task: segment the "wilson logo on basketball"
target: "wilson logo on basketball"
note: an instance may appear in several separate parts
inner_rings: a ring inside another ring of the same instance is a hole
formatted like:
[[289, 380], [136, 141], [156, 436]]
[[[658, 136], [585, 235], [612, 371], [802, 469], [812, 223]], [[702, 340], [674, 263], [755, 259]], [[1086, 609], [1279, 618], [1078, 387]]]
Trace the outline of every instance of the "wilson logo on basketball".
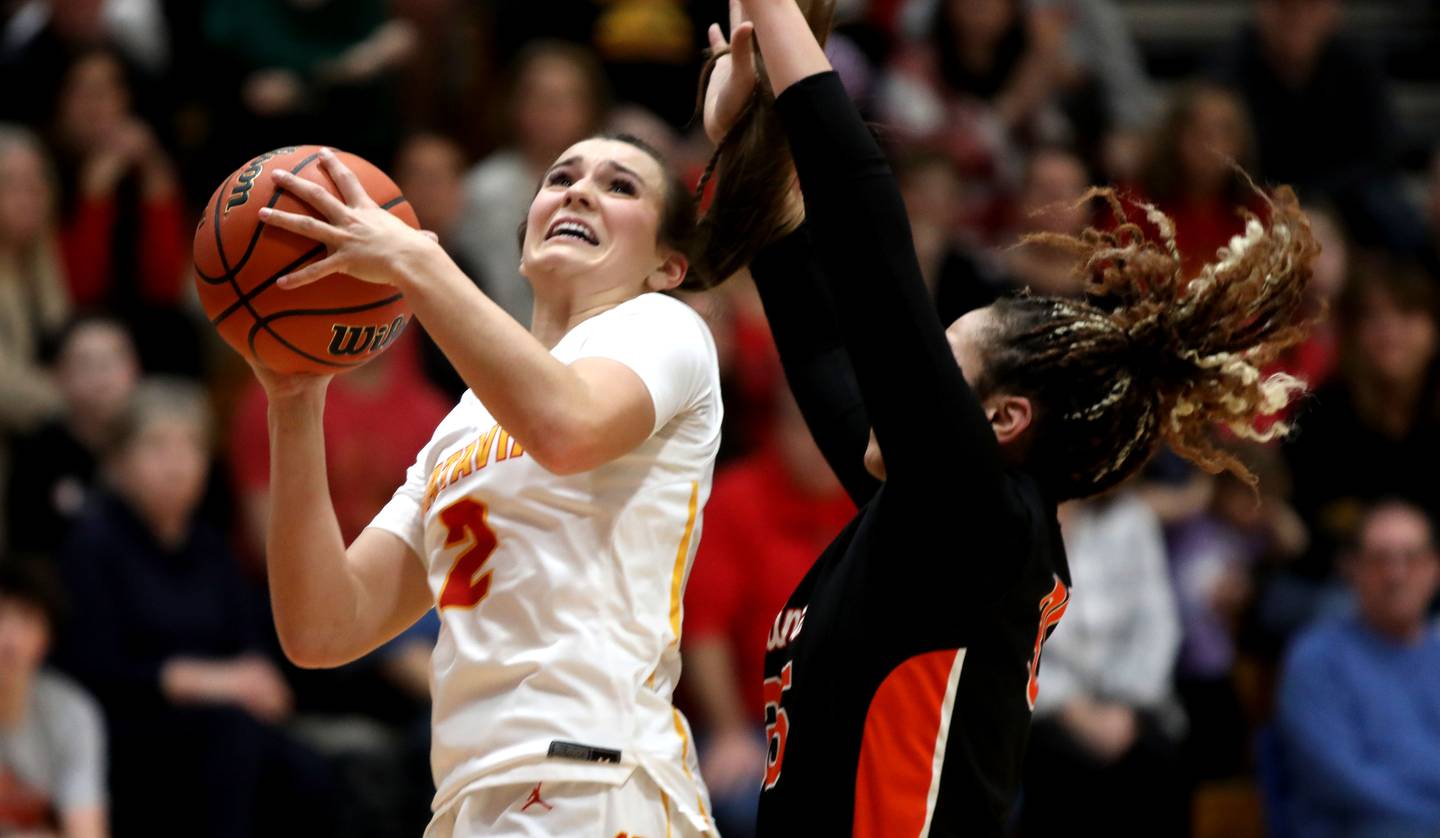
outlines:
[[268, 152], [257, 157], [244, 169], [237, 176], [235, 185], [231, 191], [231, 196], [224, 206], [223, 214], [227, 215], [233, 209], [243, 205], [247, 202], [255, 180], [263, 171], [265, 162], [278, 155], [291, 153], [297, 149], [294, 147], [287, 147]]
[[369, 326], [354, 326], [339, 324], [332, 325], [332, 337], [328, 349], [330, 356], [354, 356], [378, 352], [394, 341], [403, 331], [406, 324], [406, 317], [396, 317], [389, 325]]

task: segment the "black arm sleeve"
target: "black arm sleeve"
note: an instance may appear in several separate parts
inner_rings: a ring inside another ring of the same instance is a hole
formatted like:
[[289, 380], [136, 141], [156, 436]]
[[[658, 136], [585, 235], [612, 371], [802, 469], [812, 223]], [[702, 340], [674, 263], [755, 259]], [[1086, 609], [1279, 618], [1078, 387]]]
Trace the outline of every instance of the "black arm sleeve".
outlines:
[[772, 331], [790, 389], [822, 454], [857, 507], [866, 505], [880, 483], [864, 469], [863, 458], [869, 435], [869, 420], [828, 292], [817, 266], [805, 226], [759, 252], [750, 266]]
[[995, 435], [975, 395], [967, 385], [944, 334], [917, 263], [904, 205], [889, 165], [833, 72], [808, 77], [788, 88], [777, 100], [777, 111], [788, 137], [804, 196], [810, 234], [826, 278], [866, 411], [884, 453], [888, 486], [918, 487], [918, 496], [940, 499], [930, 491], [935, 486], [948, 487], [942, 497], [976, 502], [971, 511], [985, 514], [999, 502], [1003, 486], [1003, 467]]

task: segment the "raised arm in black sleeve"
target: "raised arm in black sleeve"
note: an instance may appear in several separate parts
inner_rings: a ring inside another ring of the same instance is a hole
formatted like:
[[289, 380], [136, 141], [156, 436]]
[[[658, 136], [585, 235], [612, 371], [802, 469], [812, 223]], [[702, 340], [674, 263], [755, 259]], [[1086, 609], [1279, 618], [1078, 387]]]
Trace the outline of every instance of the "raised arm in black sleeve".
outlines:
[[962, 376], [922, 280], [901, 195], [887, 162], [833, 71], [805, 78], [784, 91], [775, 103], [790, 144], [805, 201], [807, 221], [814, 250], [824, 270], [867, 411], [885, 459], [888, 484], [920, 489], [919, 497], [928, 496], [930, 486], [947, 485], [960, 496], [947, 492], [948, 499], [974, 501], [973, 511], [985, 515], [1001, 495], [1003, 468], [997, 441], [979, 403]]
[[863, 457], [869, 436], [869, 419], [828, 291], [816, 264], [805, 226], [762, 250], [754, 259], [751, 268], [791, 391], [822, 454], [856, 506], [865, 506], [880, 483], [864, 469]]

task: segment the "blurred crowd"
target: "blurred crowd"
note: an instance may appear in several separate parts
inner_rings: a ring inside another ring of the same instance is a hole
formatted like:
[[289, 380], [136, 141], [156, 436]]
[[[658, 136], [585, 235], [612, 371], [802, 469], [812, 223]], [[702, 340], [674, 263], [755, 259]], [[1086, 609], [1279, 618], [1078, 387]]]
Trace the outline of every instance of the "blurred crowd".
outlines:
[[[600, 129], [638, 134], [698, 176], [712, 151], [691, 119], [706, 25], [727, 16], [724, 0], [9, 0], [0, 4], [0, 564], [0, 835], [416, 836], [428, 819], [428, 654], [439, 626], [432, 615], [374, 655], [335, 671], [297, 671], [279, 655], [263, 588], [268, 469], [265, 397], [240, 359], [218, 341], [192, 296], [189, 236], [199, 208], [226, 174], [272, 146], [323, 142], [366, 156], [393, 174], [420, 217], [477, 284], [522, 323], [531, 315], [514, 233], [542, 171], [567, 146]], [[1433, 836], [1440, 833], [1440, 634], [1436, 631], [1440, 434], [1440, 135], [1401, 118], [1398, 93], [1440, 104], [1440, 7], [1418, 0], [1229, 0], [839, 0], [829, 56], [893, 157], [922, 267], [944, 321], [1020, 288], [1057, 296], [1081, 293], [1065, 252], [1015, 245], [1024, 235], [1119, 223], [1111, 206], [1079, 200], [1092, 184], [1121, 186], [1132, 221], [1151, 225], [1144, 203], [1172, 217], [1187, 269], [1198, 270], [1267, 203], [1253, 183], [1294, 185], [1323, 247], [1309, 291], [1316, 327], [1272, 368], [1304, 378], [1313, 392], [1276, 424], [1273, 443], [1232, 447], [1260, 484], [1207, 475], [1168, 455], [1119, 491], [1060, 510], [1076, 593], [1046, 652], [1015, 833], [1030, 836], [1077, 824], [1111, 835]], [[701, 762], [725, 836], [751, 835], [764, 752], [759, 698], [765, 636], [792, 587], [853, 511], [812, 443], [783, 379], [755, 291], [744, 275], [687, 300], [709, 320], [720, 350], [727, 411], [725, 441], [687, 598], [681, 700], [698, 731]], [[330, 484], [342, 530], [352, 539], [382, 505], [464, 385], [418, 327], [377, 360], [334, 381], [325, 415]], [[1212, 40], [1164, 38], [1204, 8], [1219, 21]]]

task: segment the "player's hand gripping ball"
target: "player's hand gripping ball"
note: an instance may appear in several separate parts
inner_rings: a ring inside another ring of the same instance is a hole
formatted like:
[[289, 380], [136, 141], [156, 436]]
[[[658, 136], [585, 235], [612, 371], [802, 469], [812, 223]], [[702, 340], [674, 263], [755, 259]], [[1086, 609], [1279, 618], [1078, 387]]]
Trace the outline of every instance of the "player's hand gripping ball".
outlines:
[[[226, 342], [252, 362], [280, 373], [331, 374], [366, 363], [394, 341], [407, 324], [410, 312], [401, 294], [392, 286], [368, 282], [343, 274], [334, 274], [295, 288], [279, 288], [277, 280], [327, 256], [326, 245], [259, 220], [259, 209], [266, 207], [318, 218], [314, 208], [275, 184], [274, 171], [283, 168], [302, 180], [317, 184], [342, 201], [340, 192], [322, 164], [319, 145], [281, 148], [256, 157], [226, 179], [211, 197], [195, 233], [194, 250], [197, 289], [205, 311]], [[392, 180], [376, 167], [356, 155], [335, 152], [375, 203], [417, 229], [417, 216]]]

